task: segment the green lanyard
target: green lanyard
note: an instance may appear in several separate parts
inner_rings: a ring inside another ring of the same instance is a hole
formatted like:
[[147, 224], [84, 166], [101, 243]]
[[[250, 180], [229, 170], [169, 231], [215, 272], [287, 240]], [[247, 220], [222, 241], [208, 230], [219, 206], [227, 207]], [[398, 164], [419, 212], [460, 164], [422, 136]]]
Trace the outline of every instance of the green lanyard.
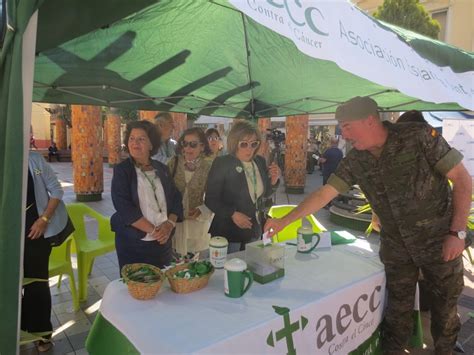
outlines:
[[[254, 198], [255, 202], [253, 203], [257, 204], [257, 180], [255, 166], [253, 160], [251, 161], [252, 171], [252, 175], [250, 176], [253, 188]], [[247, 169], [245, 169], [247, 175]]]
[[144, 176], [151, 186], [153, 191], [153, 195], [160, 213], [162, 213], [162, 209], [159, 203], [158, 199], [156, 195], [156, 185], [154, 181], [154, 179], [150, 178], [144, 171], [140, 169], [140, 170]]

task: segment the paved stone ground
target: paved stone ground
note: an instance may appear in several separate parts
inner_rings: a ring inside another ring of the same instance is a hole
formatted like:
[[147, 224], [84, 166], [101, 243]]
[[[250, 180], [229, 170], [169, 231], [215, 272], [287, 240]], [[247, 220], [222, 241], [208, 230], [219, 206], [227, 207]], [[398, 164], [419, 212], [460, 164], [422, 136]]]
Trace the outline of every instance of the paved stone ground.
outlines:
[[[85, 348], [85, 340], [99, 308], [102, 296], [107, 285], [111, 281], [119, 278], [119, 271], [116, 254], [113, 252], [96, 259], [89, 281], [88, 296], [87, 302], [82, 303], [79, 311], [74, 313], [72, 309], [72, 300], [67, 277], [62, 283], [60, 288], [57, 287], [57, 277], [51, 278], [50, 282], [53, 304], [52, 320], [54, 329], [53, 338], [55, 345], [48, 354], [87, 354]], [[463, 294], [459, 301], [458, 308], [463, 325], [458, 339], [464, 348], [466, 354], [474, 355], [474, 315], [470, 318], [469, 313], [474, 311], [474, 267], [465, 259], [465, 286]], [[318, 170], [312, 174], [307, 176], [305, 193], [300, 195], [287, 195], [282, 185], [277, 192], [276, 204], [296, 204], [302, 201], [309, 193], [322, 184], [322, 178]], [[73, 190], [72, 163], [53, 163], [51, 164], [62, 184], [65, 191], [64, 199], [65, 203], [75, 202], [75, 195]], [[103, 199], [98, 202], [88, 202], [90, 206], [105, 215], [111, 216], [114, 211], [110, 194], [110, 187], [113, 171], [104, 163], [104, 188]], [[423, 313], [424, 332], [426, 347], [422, 350], [413, 350], [412, 354], [432, 354], [432, 343], [429, 331], [429, 313]], [[315, 217], [328, 229], [341, 229], [329, 220], [329, 211], [322, 209]], [[31, 344], [20, 348], [20, 355], [37, 354], [35, 347]], [[88, 227], [89, 235], [93, 237], [96, 226], [90, 221]], [[378, 235], [372, 234], [369, 238], [370, 243], [378, 243]], [[348, 229], [354, 235], [365, 238], [361, 232]], [[76, 267], [76, 261], [73, 255], [73, 266]]]

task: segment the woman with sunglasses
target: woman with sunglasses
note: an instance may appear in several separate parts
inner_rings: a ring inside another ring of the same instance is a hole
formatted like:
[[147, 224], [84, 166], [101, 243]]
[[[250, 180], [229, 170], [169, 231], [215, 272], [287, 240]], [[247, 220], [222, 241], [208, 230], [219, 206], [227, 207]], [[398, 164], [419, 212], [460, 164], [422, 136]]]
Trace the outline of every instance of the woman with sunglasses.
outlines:
[[209, 173], [205, 203], [215, 215], [210, 228], [211, 236], [222, 236], [228, 239], [229, 243], [228, 252], [232, 253], [244, 249], [246, 243], [257, 240], [261, 235], [263, 207], [265, 198], [270, 196], [277, 185], [280, 174], [279, 168], [274, 164], [267, 168], [264, 158], [256, 155], [261, 139], [260, 131], [247, 121], [240, 121], [233, 125], [227, 140], [229, 154], [215, 159]]
[[198, 128], [191, 128], [184, 131], [178, 141], [176, 155], [168, 164], [175, 183], [183, 198], [184, 216], [183, 222], [177, 224], [176, 231], [173, 241], [173, 248], [178, 255], [184, 256], [189, 253], [195, 253], [200, 252], [200, 257], [207, 257], [210, 236], [208, 232], [213, 213], [204, 205], [204, 195], [207, 178], [212, 162], [208, 157], [211, 153], [208, 142], [202, 129]]
[[214, 159], [218, 156], [220, 156], [224, 154], [222, 140], [219, 133], [217, 129], [213, 128], [210, 128], [206, 130], [205, 134], [208, 141], [211, 152], [210, 158]]
[[181, 194], [176, 188], [167, 165], [150, 158], [156, 153], [160, 144], [160, 136], [154, 125], [147, 121], [134, 121], [127, 125], [124, 142], [130, 155], [128, 159], [115, 166], [111, 186], [111, 197], [116, 211], [111, 218], [111, 227], [116, 234], [115, 239], [116, 249], [120, 270], [125, 264], [136, 263], [146, 263], [161, 267], [169, 265], [172, 260], [172, 238], [176, 223], [183, 219], [183, 211]]

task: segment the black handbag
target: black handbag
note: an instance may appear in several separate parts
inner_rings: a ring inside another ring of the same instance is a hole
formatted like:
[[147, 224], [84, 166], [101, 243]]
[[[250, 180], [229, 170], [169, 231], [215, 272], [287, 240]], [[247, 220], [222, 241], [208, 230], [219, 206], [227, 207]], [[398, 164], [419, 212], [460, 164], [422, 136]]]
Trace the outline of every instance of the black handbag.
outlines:
[[60, 232], [54, 236], [47, 238], [50, 242], [51, 247], [56, 247], [61, 245], [75, 230], [74, 226], [69, 216], [68, 215], [68, 219], [66, 225], [61, 232]]

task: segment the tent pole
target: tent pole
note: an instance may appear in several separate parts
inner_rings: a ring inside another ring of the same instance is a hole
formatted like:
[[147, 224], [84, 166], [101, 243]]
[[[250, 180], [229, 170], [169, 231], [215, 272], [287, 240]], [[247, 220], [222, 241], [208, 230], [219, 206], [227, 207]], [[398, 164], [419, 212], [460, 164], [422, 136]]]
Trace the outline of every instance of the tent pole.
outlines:
[[250, 68], [250, 51], [248, 42], [247, 29], [246, 30], [245, 16], [242, 12], [241, 15], [243, 27], [246, 52], [247, 64], [247, 68], [248, 74], [250, 91], [251, 95], [250, 110], [250, 115], [254, 118], [256, 117], [255, 108], [255, 100], [253, 95], [252, 78]]

